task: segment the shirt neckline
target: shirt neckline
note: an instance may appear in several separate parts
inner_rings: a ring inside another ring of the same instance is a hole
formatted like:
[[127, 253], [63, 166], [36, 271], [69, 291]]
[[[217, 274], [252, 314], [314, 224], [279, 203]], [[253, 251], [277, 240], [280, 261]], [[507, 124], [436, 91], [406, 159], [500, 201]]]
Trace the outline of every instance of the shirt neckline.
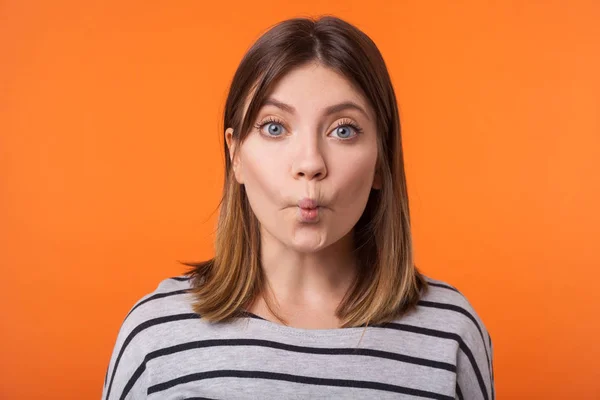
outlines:
[[[318, 329], [313, 329], [292, 327], [271, 321], [261, 317], [251, 312], [244, 310], [241, 315], [248, 318], [249, 322], [255, 325], [274, 330], [287, 334], [295, 336], [316, 337], [345, 336], [350, 336], [358, 334], [356, 333], [361, 333], [365, 330], [365, 326], [355, 327], [338, 328]], [[370, 325], [367, 329], [371, 327]]]

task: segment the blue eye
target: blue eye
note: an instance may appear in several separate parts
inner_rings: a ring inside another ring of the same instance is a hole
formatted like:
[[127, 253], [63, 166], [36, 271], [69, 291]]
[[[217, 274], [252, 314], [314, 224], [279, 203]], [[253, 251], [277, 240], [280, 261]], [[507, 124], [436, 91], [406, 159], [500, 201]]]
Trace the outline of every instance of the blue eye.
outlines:
[[258, 123], [254, 126], [257, 130], [262, 131], [265, 126], [268, 126], [268, 128], [266, 136], [273, 137], [277, 137], [281, 136], [284, 130], [283, 123], [274, 118], [270, 118], [260, 123]]
[[339, 126], [334, 130], [340, 138], [345, 139], [352, 137], [352, 130], [349, 126], [341, 125], [343, 126]]
[[[277, 138], [283, 135], [285, 128], [283, 122], [273, 117], [267, 119], [253, 126], [267, 137]], [[341, 120], [337, 125], [332, 132], [340, 140], [351, 140], [363, 131], [358, 125], [351, 120]], [[264, 126], [268, 126], [267, 133], [263, 132]]]
[[282, 133], [283, 129], [282, 125], [277, 123], [269, 123], [268, 126], [268, 133], [274, 136], [278, 136]]
[[342, 140], [349, 140], [355, 137], [363, 131], [358, 125], [351, 120], [343, 120], [338, 123], [337, 127], [332, 131]]

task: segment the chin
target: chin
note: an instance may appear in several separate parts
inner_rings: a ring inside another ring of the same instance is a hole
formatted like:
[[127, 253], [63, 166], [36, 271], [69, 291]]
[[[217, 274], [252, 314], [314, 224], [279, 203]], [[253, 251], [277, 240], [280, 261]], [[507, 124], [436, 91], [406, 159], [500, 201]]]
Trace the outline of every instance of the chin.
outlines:
[[316, 232], [311, 234], [304, 234], [296, 235], [296, 237], [292, 238], [289, 244], [290, 249], [303, 253], [312, 253], [317, 252], [327, 247], [330, 243], [327, 243], [326, 236], [317, 234]]

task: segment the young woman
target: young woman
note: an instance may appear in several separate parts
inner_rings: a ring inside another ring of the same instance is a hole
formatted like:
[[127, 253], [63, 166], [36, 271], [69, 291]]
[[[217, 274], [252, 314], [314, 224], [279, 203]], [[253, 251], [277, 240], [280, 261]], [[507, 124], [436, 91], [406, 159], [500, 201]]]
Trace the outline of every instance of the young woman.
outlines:
[[491, 339], [484, 325], [465, 297], [450, 285], [423, 276], [414, 265], [407, 191], [396, 97], [383, 58], [370, 38], [351, 24], [329, 15], [316, 20], [298, 18], [280, 22], [259, 38], [243, 58], [232, 81], [224, 116], [225, 180], [213, 260], [187, 264], [191, 269], [183, 275], [161, 281], [156, 290], [138, 301], [123, 321], [107, 371], [102, 399], [362, 399], [494, 399], [494, 389]]

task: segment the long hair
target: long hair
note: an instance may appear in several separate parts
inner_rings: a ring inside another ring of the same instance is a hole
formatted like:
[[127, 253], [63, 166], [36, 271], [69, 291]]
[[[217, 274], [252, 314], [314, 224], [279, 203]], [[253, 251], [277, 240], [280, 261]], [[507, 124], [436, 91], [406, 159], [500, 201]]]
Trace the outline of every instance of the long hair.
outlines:
[[[334, 16], [323, 16], [317, 19], [307, 18], [292, 18], [274, 25], [263, 34], [245, 54], [234, 75], [226, 102], [224, 113], [224, 127], [234, 128], [234, 136], [241, 144], [250, 131], [264, 100], [276, 82], [292, 69], [310, 62], [317, 62], [336, 71], [360, 89], [376, 114], [378, 156], [376, 168], [381, 178], [381, 189], [371, 191], [365, 210], [354, 227], [353, 233], [359, 272], [335, 312], [345, 328], [385, 323], [397, 318], [415, 306], [421, 295], [427, 288], [427, 283], [414, 264], [408, 199], [401, 138], [401, 130], [395, 93], [383, 58], [375, 44], [367, 35], [351, 24]], [[215, 256], [211, 260], [183, 264], [192, 268], [185, 273], [192, 279], [193, 310], [209, 321], [220, 322], [241, 315], [259, 293], [264, 293], [266, 281], [261, 267], [259, 222], [251, 209], [244, 187], [236, 182], [228, 147], [224, 139], [225, 176], [215, 243]], [[268, 298], [265, 298], [268, 309], [285, 324], [285, 319], [278, 316]]]

